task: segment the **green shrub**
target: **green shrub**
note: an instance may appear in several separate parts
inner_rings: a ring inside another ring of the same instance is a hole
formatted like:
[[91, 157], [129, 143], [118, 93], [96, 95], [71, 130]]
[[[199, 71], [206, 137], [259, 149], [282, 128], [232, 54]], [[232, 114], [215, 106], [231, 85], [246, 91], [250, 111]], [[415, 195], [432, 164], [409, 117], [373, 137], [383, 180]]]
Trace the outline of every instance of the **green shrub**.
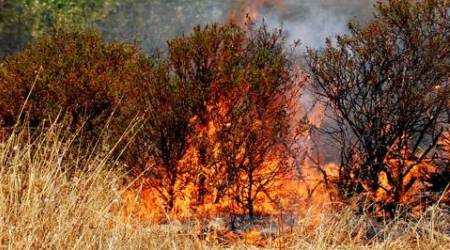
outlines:
[[115, 5], [115, 1], [105, 0], [80, 0], [76, 1], [64, 0], [8, 0], [4, 1], [0, 1], [0, 57], [2, 57], [21, 50], [30, 42], [32, 42], [46, 34], [54, 27], [64, 27], [72, 29], [81, 29], [89, 27], [93, 27], [94, 23], [104, 18]]

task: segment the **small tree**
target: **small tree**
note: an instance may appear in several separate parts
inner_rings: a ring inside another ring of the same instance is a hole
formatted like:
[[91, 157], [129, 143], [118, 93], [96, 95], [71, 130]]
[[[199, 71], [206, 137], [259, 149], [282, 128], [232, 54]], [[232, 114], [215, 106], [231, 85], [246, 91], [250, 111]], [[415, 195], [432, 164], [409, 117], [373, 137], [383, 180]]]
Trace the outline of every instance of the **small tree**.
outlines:
[[[193, 137], [195, 141], [200, 165], [199, 190], [211, 190], [211, 202], [218, 203], [224, 198], [229, 198], [247, 215], [251, 217], [255, 216], [255, 208], [263, 197], [274, 200], [270, 193], [277, 180], [292, 170], [289, 152], [293, 131], [291, 120], [292, 114], [289, 106], [296, 93], [293, 89], [294, 84], [293, 67], [281, 31], [269, 31], [266, 26], [241, 28], [232, 24], [220, 26], [215, 25], [196, 29], [190, 37], [176, 39], [169, 44], [171, 51], [171, 62], [177, 77], [181, 81], [184, 91], [192, 93], [194, 107], [193, 112], [198, 122], [196, 131]], [[199, 191], [198, 203], [202, 203], [207, 192]]]
[[249, 25], [247, 40], [244, 44], [246, 50], [242, 56], [242, 68], [239, 88], [234, 89], [224, 96], [225, 112], [216, 112], [213, 120], [217, 129], [216, 160], [225, 167], [226, 177], [220, 182], [217, 199], [221, 197], [221, 190], [226, 192], [251, 220], [255, 215], [256, 209], [264, 200], [277, 204], [278, 197], [274, 197], [280, 184], [280, 180], [292, 175], [294, 171], [293, 160], [294, 155], [291, 154], [291, 147], [300, 131], [293, 128], [295, 113], [291, 104], [299, 100], [294, 87], [300, 87], [301, 82], [296, 82], [295, 71], [293, 64], [289, 57], [281, 30], [271, 32], [264, 25], [256, 29]]
[[[72, 130], [82, 129], [83, 144], [89, 144], [95, 147], [99, 139], [108, 139], [113, 154], [126, 162], [133, 177], [145, 175], [149, 185], [159, 193], [165, 204], [167, 211], [172, 210], [178, 191], [175, 187], [185, 177], [186, 171], [179, 163], [188, 148], [188, 136], [191, 128], [190, 120], [193, 115], [195, 93], [182, 91], [181, 81], [172, 73], [168, 63], [156, 55], [147, 56], [134, 46], [121, 43], [105, 43], [96, 32], [70, 32], [63, 30], [55, 30], [53, 34], [45, 36], [18, 54], [8, 57], [0, 65], [0, 124], [2, 128], [12, 128], [23, 109], [28, 118], [20, 117], [22, 121], [26, 121], [32, 129], [41, 125], [46, 126], [48, 122], [63, 116]], [[93, 149], [83, 145], [88, 151]]]
[[[145, 171], [149, 186], [155, 189], [163, 200], [167, 211], [171, 211], [174, 207], [177, 197], [183, 190], [188, 182], [193, 180], [197, 174], [192, 170], [200, 170], [191, 164], [181, 161], [189, 149], [194, 147], [197, 126], [204, 126], [207, 122], [208, 117], [207, 106], [217, 100], [212, 89], [220, 86], [226, 88], [234, 82], [223, 80], [224, 86], [218, 85], [219, 74], [223, 73], [218, 68], [221, 63], [231, 63], [228, 58], [222, 57], [228, 50], [238, 37], [243, 35], [243, 31], [233, 25], [211, 25], [204, 28], [196, 27], [190, 36], [177, 38], [168, 41], [169, 53], [167, 61], [160, 61], [157, 68], [150, 77], [146, 86], [148, 98], [144, 98], [135, 104], [146, 110], [145, 115], [145, 120], [141, 134], [136, 135], [137, 145], [133, 153], [136, 157], [142, 159], [138, 173]], [[145, 143], [138, 143], [141, 139]]]
[[206, 118], [206, 106], [212, 97], [211, 92], [211, 87], [214, 83], [213, 75], [217, 70], [214, 59], [219, 58], [218, 45], [227, 43], [223, 31], [232, 28], [215, 25], [206, 27], [203, 31], [200, 27], [195, 28], [192, 36], [179, 38], [168, 41], [169, 49], [168, 61], [158, 60], [157, 65], [145, 84], [145, 90], [148, 94], [137, 100], [135, 104], [145, 111], [145, 120], [141, 132], [136, 135], [133, 150], [129, 150], [126, 159], [141, 159], [138, 167], [134, 166], [138, 174], [144, 171], [148, 185], [158, 192], [164, 203], [167, 213], [174, 208], [176, 200], [187, 184], [196, 174], [192, 171], [194, 167], [181, 162], [186, 153], [192, 146], [191, 140], [195, 136], [194, 129], [199, 120], [203, 124]]
[[[146, 95], [140, 95], [135, 104], [143, 110], [144, 120], [142, 127], [133, 140], [132, 145], [129, 151], [132, 154], [125, 157], [136, 164], [130, 168], [137, 170], [136, 174], [145, 173], [146, 180], [149, 185], [156, 190], [164, 202], [166, 211], [171, 211], [174, 207], [177, 196], [179, 195], [184, 186], [183, 182], [189, 175], [189, 168], [182, 164], [180, 162], [189, 147], [189, 135], [192, 130], [190, 106], [188, 102], [191, 99], [181, 91], [177, 81], [172, 78], [166, 63], [160, 61], [154, 69], [145, 86], [143, 91]], [[136, 159], [140, 159], [138, 165]]]
[[[348, 197], [356, 193], [367, 192], [375, 196], [379, 191], [384, 192], [389, 196], [381, 202], [381, 208], [393, 212], [404, 196], [418, 179], [406, 177], [416, 168], [432, 158], [438, 141], [441, 136], [446, 119], [445, 114], [448, 110], [449, 86], [449, 39], [450, 29], [448, 15], [449, 2], [436, 0], [410, 1], [391, 0], [376, 4], [377, 13], [374, 20], [366, 27], [362, 28], [354, 23], [349, 23], [350, 35], [338, 36], [336, 45], [329, 39], [323, 51], [309, 50], [308, 61], [317, 94], [325, 99], [334, 117], [334, 128], [329, 130], [340, 146], [340, 162], [339, 175], [337, 184], [343, 196]], [[380, 179], [385, 176], [385, 183]]]

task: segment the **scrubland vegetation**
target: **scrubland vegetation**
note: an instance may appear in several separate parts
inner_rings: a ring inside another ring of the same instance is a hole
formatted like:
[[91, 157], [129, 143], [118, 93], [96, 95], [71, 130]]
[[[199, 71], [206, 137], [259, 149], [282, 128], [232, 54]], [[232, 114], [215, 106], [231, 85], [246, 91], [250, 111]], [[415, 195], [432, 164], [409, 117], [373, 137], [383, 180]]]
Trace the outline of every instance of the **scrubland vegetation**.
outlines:
[[2, 246], [13, 248], [242, 248], [252, 247], [325, 249], [344, 248], [389, 248], [446, 249], [450, 244], [450, 177], [449, 2], [444, 0], [402, 1], [392, 0], [375, 4], [375, 17], [366, 25], [349, 22], [349, 33], [328, 39], [322, 49], [308, 49], [307, 54], [300, 54], [297, 43], [289, 44], [283, 30], [271, 28], [263, 21], [229, 22], [195, 27], [188, 35], [169, 39], [166, 50], [145, 52], [136, 44], [106, 41], [99, 32], [66, 24], [79, 19], [100, 18], [108, 5], [60, 5], [71, 14], [59, 16], [60, 24], [46, 29], [21, 50], [4, 57], [0, 63], [0, 241]]
[[[241, 249], [254, 246], [306, 248], [310, 249], [341, 248], [350, 249], [364, 247], [379, 249], [400, 249], [404, 248], [433, 249], [444, 249], [449, 245], [448, 229], [448, 213], [437, 204], [431, 207], [418, 218], [405, 219], [400, 217], [385, 221], [377, 221], [372, 216], [364, 214], [355, 214], [350, 206], [338, 212], [323, 210], [324, 212], [305, 211], [304, 215], [282, 233], [281, 228], [263, 231], [252, 231], [228, 232], [218, 220], [205, 224], [199, 220], [193, 220], [186, 224], [175, 221], [171, 221], [166, 224], [158, 224], [141, 220], [136, 215], [140, 211], [126, 210], [123, 198], [124, 193], [131, 192], [137, 195], [138, 191], [128, 185], [131, 181], [121, 165], [110, 166], [108, 152], [89, 154], [74, 154], [74, 135], [68, 132], [65, 127], [58, 123], [38, 132], [38, 136], [32, 141], [26, 136], [28, 128], [20, 128], [18, 133], [10, 136], [0, 145], [1, 186], [0, 193], [0, 207], [1, 215], [0, 238], [3, 247], [22, 249], [33, 248], [117, 248], [121, 249], [138, 248], [148, 249], [203, 248], [213, 249], [230, 248]], [[83, 171], [74, 171], [74, 167], [79, 168], [82, 161]]]

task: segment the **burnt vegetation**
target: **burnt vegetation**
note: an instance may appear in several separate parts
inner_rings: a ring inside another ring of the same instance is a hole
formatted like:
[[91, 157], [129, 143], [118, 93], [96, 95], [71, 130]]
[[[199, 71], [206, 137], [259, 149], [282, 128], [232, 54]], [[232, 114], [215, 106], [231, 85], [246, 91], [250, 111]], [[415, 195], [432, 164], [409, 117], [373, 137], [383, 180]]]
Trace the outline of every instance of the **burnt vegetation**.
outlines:
[[354, 22], [349, 23], [350, 33], [328, 40], [324, 48], [319, 50], [310, 49], [306, 57], [311, 81], [296, 68], [295, 47], [289, 47], [282, 30], [268, 28], [265, 24], [248, 23], [242, 26], [231, 23], [197, 27], [188, 35], [169, 40], [166, 52], [147, 55], [134, 45], [104, 41], [98, 33], [90, 31], [71, 31], [56, 29], [18, 53], [7, 57], [0, 64], [0, 123], [3, 133], [10, 133], [17, 123], [26, 123], [31, 132], [38, 126], [48, 126], [57, 119], [63, 120], [71, 130], [83, 134], [81, 144], [100, 151], [98, 140], [106, 140], [115, 159], [126, 163], [130, 177], [143, 179], [142, 185], [152, 190], [160, 200], [165, 213], [177, 213], [177, 201], [188, 195], [193, 196], [192, 211], [206, 204], [225, 204], [224, 213], [242, 215], [251, 219], [264, 214], [263, 204], [269, 203], [278, 208], [283, 205], [277, 192], [302, 169], [299, 138], [307, 135], [307, 127], [300, 114], [300, 92], [310, 83], [316, 97], [324, 103], [329, 120], [322, 130], [339, 153], [336, 176], [320, 168], [328, 188], [337, 191], [339, 201], [357, 200], [358, 210], [392, 218], [398, 211], [411, 211], [428, 207], [438, 201], [448, 203], [449, 166], [449, 24], [449, 2], [436, 0], [412, 1], [391, 0], [376, 5], [376, 15], [370, 23], [363, 27]]
[[[443, 159], [438, 165], [430, 166], [431, 162], [438, 160], [438, 145], [449, 122], [449, 33], [448, 2], [431, 0], [418, 2], [393, 0], [388, 3], [378, 3], [376, 19], [364, 28], [354, 23], [349, 24], [350, 34], [337, 37], [335, 44], [329, 39], [323, 51], [310, 50], [308, 60], [316, 92], [326, 103], [333, 120], [331, 128], [325, 129], [335, 141], [340, 150], [339, 173], [335, 183], [342, 197], [346, 198], [364, 193], [376, 204], [371, 209], [381, 209], [392, 215], [416, 182], [423, 181], [411, 172], [434, 172], [434, 180], [438, 182], [439, 176], [443, 177], [440, 189], [442, 193], [448, 184], [448, 160]], [[408, 201], [408, 208], [416, 206], [427, 198], [418, 195]], [[387, 196], [378, 200], [376, 196], [381, 191]]]
[[[180, 99], [180, 113], [176, 113], [172, 120], [175, 123], [156, 125], [154, 129], [164, 128], [167, 134], [172, 134], [168, 138], [158, 135], [158, 139], [163, 141], [155, 147], [161, 152], [166, 151], [164, 157], [157, 156], [164, 160], [162, 172], [155, 168], [154, 175], [150, 179], [160, 180], [169, 177], [165, 190], [168, 196], [168, 210], [172, 210], [175, 192], [190, 183], [197, 187], [197, 206], [207, 201], [218, 204], [223, 198], [230, 198], [243, 214], [253, 217], [259, 196], [269, 194], [269, 189], [276, 179], [289, 172], [292, 167], [287, 161], [286, 148], [292, 142], [288, 139], [293, 133], [289, 103], [295, 93], [293, 89], [294, 80], [290, 55], [286, 49], [281, 31], [269, 31], [266, 26], [256, 27], [250, 24], [245, 29], [232, 24], [228, 25], [214, 25], [196, 28], [191, 36], [179, 38], [169, 41], [169, 55], [167, 63], [167, 72]], [[269, 170], [265, 165], [270, 157], [279, 161]], [[167, 113], [157, 109], [152, 120], [158, 120]], [[187, 150], [191, 150], [191, 158], [186, 161], [181, 161]], [[151, 181], [150, 184], [159, 189], [160, 185]]]

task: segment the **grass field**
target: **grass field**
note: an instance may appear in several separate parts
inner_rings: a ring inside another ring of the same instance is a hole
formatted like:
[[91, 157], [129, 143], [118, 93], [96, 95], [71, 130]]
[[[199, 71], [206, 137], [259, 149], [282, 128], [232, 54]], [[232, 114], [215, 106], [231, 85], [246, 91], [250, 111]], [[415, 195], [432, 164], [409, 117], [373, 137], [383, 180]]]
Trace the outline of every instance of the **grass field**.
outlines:
[[[107, 151], [93, 155], [81, 154], [77, 155], [71, 147], [72, 138], [65, 136], [65, 129], [55, 124], [41, 133], [37, 140], [29, 141], [25, 135], [26, 129], [7, 138], [0, 146], [0, 240], [2, 248], [17, 249], [36, 249], [40, 248], [61, 249], [218, 249], [226, 248], [237, 249], [262, 247], [270, 248], [319, 249], [359, 249], [363, 248], [384, 249], [450, 249], [450, 215], [436, 206], [432, 207], [419, 219], [399, 219], [383, 223], [372, 220], [369, 216], [353, 214], [349, 208], [331, 213], [305, 213], [288, 232], [266, 236], [260, 231], [254, 231], [244, 234], [225, 232], [221, 228], [201, 230], [201, 223], [193, 221], [187, 226], [175, 221], [162, 225], [140, 220], [124, 213], [122, 199], [124, 192], [135, 192], [125, 183], [130, 183], [120, 166], [111, 169]], [[84, 171], [65, 171], [76, 166]]]

